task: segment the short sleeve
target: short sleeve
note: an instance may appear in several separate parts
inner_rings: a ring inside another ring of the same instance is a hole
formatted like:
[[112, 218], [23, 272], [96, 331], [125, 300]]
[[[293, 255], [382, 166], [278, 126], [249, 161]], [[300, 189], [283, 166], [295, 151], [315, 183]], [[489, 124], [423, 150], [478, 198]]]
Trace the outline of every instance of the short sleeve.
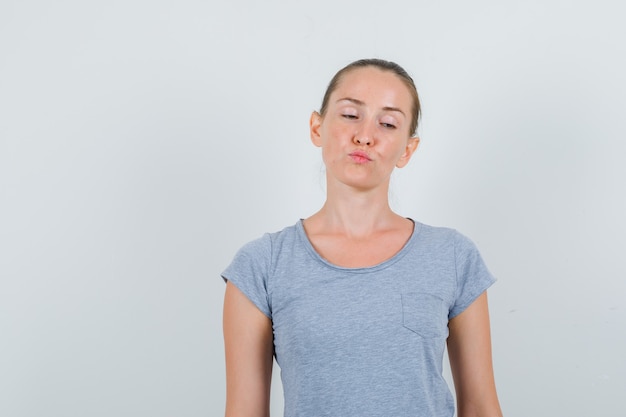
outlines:
[[271, 239], [268, 233], [262, 237], [246, 244], [238, 251], [230, 265], [225, 269], [221, 275], [225, 282], [229, 281], [233, 284], [262, 312], [271, 319], [271, 311], [268, 294], [268, 281], [271, 264]]
[[455, 303], [450, 310], [449, 315], [449, 320], [461, 313], [468, 307], [486, 290], [493, 284], [496, 280], [487, 268], [478, 250], [472, 241], [458, 233], [455, 240], [456, 283], [457, 286]]

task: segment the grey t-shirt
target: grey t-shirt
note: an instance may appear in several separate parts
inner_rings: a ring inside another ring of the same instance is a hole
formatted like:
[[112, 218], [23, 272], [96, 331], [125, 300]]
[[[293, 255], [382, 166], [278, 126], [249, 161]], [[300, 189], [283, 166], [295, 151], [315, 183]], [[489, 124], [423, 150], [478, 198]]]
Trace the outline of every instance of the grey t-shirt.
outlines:
[[272, 321], [276, 361], [280, 367], [285, 399], [285, 417], [440, 417], [451, 417], [454, 413], [454, 403], [449, 389], [442, 375], [442, 364], [449, 320], [463, 311], [495, 281], [472, 242], [455, 230], [428, 226], [415, 222], [414, 231], [405, 246], [393, 257], [375, 266], [364, 268], [344, 268], [329, 263], [314, 250], [300, 222], [277, 233], [267, 234], [243, 246], [221, 276], [236, 286]]

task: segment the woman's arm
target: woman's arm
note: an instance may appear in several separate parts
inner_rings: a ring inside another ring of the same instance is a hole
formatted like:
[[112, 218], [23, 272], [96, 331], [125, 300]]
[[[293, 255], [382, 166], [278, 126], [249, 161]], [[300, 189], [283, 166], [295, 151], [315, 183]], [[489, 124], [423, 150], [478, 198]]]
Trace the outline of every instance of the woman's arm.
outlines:
[[458, 417], [501, 417], [502, 414], [496, 392], [493, 370], [491, 350], [491, 340], [487, 296], [486, 291], [462, 313], [450, 320], [449, 325], [448, 351], [457, 399], [458, 411]]
[[223, 325], [225, 346], [227, 391], [226, 400], [226, 417], [269, 417], [269, 408], [270, 388], [273, 359], [273, 334], [271, 320], [265, 315], [234, 285], [227, 282], [224, 304]]

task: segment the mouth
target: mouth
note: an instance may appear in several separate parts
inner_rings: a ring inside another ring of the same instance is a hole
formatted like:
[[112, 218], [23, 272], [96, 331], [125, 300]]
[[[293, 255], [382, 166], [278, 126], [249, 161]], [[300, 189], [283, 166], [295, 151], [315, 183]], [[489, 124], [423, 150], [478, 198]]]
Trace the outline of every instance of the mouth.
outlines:
[[369, 162], [372, 160], [366, 152], [360, 151], [354, 151], [349, 154], [349, 157], [355, 162], [359, 164], [361, 164]]

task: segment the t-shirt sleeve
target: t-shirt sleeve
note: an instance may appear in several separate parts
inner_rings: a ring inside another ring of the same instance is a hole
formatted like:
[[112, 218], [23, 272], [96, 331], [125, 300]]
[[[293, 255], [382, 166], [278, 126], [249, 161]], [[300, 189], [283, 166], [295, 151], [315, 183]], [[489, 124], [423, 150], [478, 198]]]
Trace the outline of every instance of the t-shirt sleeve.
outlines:
[[268, 293], [268, 281], [271, 264], [271, 237], [267, 234], [262, 237], [246, 244], [238, 251], [230, 265], [225, 269], [221, 275], [225, 282], [229, 281], [233, 284], [262, 312], [271, 319], [271, 311]]
[[457, 284], [456, 295], [456, 300], [449, 313], [449, 320], [461, 313], [470, 305], [486, 290], [493, 284], [496, 280], [487, 268], [478, 250], [472, 241], [458, 233], [455, 240], [456, 283]]

